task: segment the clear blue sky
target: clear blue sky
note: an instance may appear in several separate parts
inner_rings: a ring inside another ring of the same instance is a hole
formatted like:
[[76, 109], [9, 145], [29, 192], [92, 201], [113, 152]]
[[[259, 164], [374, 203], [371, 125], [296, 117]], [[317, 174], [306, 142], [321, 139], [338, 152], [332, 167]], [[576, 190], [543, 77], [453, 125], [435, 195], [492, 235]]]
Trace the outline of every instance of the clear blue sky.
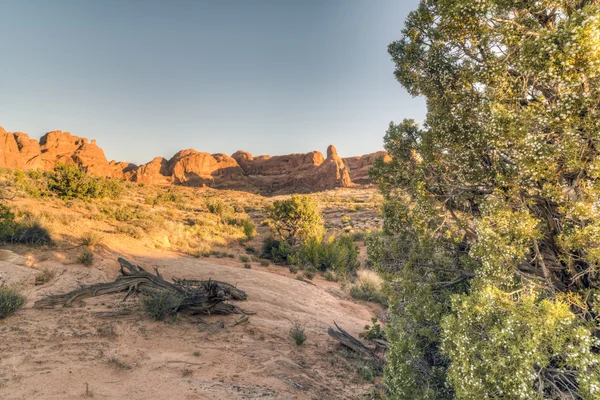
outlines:
[[410, 117], [422, 122], [425, 114], [424, 100], [411, 98], [393, 77], [393, 65], [387, 52], [387, 45], [400, 37], [406, 14], [417, 6], [418, 0], [239, 0], [206, 1], [196, 0], [0, 0], [0, 56], [0, 125], [9, 131], [24, 131], [36, 139], [47, 131], [61, 129], [79, 136], [97, 139], [108, 158], [141, 163], [159, 155], [169, 158], [180, 149], [191, 148], [201, 151], [231, 153], [241, 148], [255, 154], [283, 154], [316, 150], [324, 152], [328, 144], [335, 144], [343, 157], [380, 150], [388, 122]]

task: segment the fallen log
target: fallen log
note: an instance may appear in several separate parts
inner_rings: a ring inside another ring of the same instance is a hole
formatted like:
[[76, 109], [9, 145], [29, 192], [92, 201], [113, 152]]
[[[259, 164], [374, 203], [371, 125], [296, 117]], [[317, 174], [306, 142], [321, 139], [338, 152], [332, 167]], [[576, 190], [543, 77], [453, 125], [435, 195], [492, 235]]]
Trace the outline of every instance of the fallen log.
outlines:
[[383, 368], [385, 362], [374, 349], [369, 348], [342, 328], [334, 321], [335, 327], [338, 329], [328, 328], [328, 335], [336, 340], [344, 346], [349, 348], [361, 356], [370, 360], [377, 369]]
[[248, 294], [228, 283], [210, 280], [204, 281], [174, 279], [173, 283], [165, 280], [156, 268], [153, 275], [142, 268], [131, 263], [123, 258], [119, 258], [120, 274], [113, 282], [99, 284], [88, 286], [63, 294], [49, 296], [34, 302], [34, 308], [51, 308], [58, 305], [65, 306], [70, 306], [76, 301], [81, 301], [87, 298], [126, 292], [124, 300], [134, 294], [151, 295], [166, 291], [172, 293], [182, 299], [176, 311], [190, 311], [195, 314], [250, 314], [235, 305], [224, 302], [228, 300], [246, 300]]

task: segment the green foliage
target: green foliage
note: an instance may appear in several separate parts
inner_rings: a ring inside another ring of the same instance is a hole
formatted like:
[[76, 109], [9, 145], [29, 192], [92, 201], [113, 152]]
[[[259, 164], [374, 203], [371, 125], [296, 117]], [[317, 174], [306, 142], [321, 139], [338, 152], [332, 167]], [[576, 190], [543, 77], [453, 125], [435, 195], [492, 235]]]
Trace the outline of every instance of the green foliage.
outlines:
[[26, 301], [26, 297], [20, 294], [20, 293], [16, 288], [5, 286], [0, 286], [0, 320], [12, 315], [25, 305]]
[[[457, 397], [465, 399], [474, 399], [490, 398], [489, 393], [493, 393], [495, 398], [526, 399], [544, 398], [546, 394], [557, 394], [555, 389], [545, 379], [551, 378], [560, 388], [564, 384], [571, 385], [571, 389], [578, 387], [579, 396], [584, 399], [598, 399], [600, 387], [595, 386], [600, 376], [597, 366], [600, 358], [592, 349], [600, 343], [591, 333], [589, 328], [582, 326], [569, 308], [569, 304], [559, 299], [540, 299], [534, 292], [515, 295], [508, 294], [497, 288], [489, 286], [476, 291], [470, 295], [455, 296], [452, 300], [452, 313], [444, 319], [443, 349], [452, 361], [449, 370], [450, 381], [454, 383]], [[586, 371], [582, 376], [571, 371]]]
[[252, 220], [248, 219], [244, 219], [241, 223], [245, 235], [248, 240], [250, 240], [254, 238], [257, 234], [255, 225]]
[[146, 313], [152, 318], [160, 321], [164, 320], [168, 317], [175, 315], [181, 304], [182, 298], [179, 296], [169, 291], [160, 291], [144, 295], [141, 300], [142, 305]]
[[361, 300], [379, 303], [383, 306], [387, 306], [387, 297], [382, 293], [377, 285], [373, 282], [369, 280], [358, 280], [357, 282], [350, 286], [350, 294], [353, 298]]
[[372, 325], [365, 325], [364, 332], [359, 333], [359, 337], [360, 337], [366, 340], [372, 341], [377, 339], [380, 340], [385, 340], [385, 332], [381, 329], [381, 325], [377, 323], [377, 319], [378, 318], [374, 317], [370, 320], [372, 321]]
[[600, 159], [597, 144], [600, 137], [600, 4], [587, 1], [549, 2], [423, 0], [407, 19], [402, 39], [389, 45], [389, 51], [396, 66], [395, 76], [411, 94], [427, 98], [428, 112], [423, 129], [410, 120], [390, 125], [384, 143], [392, 161], [379, 160], [371, 174], [380, 184], [385, 201], [383, 230], [366, 239], [370, 260], [389, 281], [390, 321], [385, 325], [390, 344], [385, 380], [394, 399], [518, 399], [599, 398], [598, 349], [592, 337], [598, 335], [599, 293], [597, 286], [597, 266], [600, 261]]
[[296, 244], [300, 240], [305, 240], [311, 238], [320, 239], [324, 233], [323, 218], [316, 203], [310, 196], [302, 196], [294, 195], [288, 199], [275, 201], [269, 210], [269, 224], [273, 233], [277, 239], [285, 241], [292, 245]]
[[245, 255], [240, 255], [239, 258], [241, 262], [248, 262], [250, 261], [250, 257]]
[[306, 340], [307, 338], [305, 333], [305, 329], [299, 321], [295, 321], [292, 326], [292, 327], [289, 332], [289, 336], [293, 339], [297, 346], [301, 346]]
[[278, 240], [273, 238], [269, 237], [264, 240], [262, 250], [261, 257], [271, 260], [277, 264], [284, 264], [288, 263], [288, 258], [293, 255], [294, 248], [286, 241]]
[[9, 207], [0, 204], [0, 237], [2, 240], [6, 240], [10, 238], [14, 235], [16, 229], [15, 216], [11, 211]]
[[295, 253], [295, 263], [302, 265], [310, 265], [322, 271], [332, 270], [344, 274], [354, 274], [359, 265], [358, 257], [359, 251], [352, 238], [346, 235], [343, 235], [336, 238], [332, 237], [327, 240], [321, 240], [314, 238], [310, 238], [302, 242]]
[[48, 181], [47, 185], [49, 190], [57, 195], [63, 200], [78, 199], [104, 198], [105, 197], [117, 198], [121, 195], [122, 188], [119, 182], [106, 179], [91, 177], [74, 165], [57, 164], [54, 169], [48, 176]]

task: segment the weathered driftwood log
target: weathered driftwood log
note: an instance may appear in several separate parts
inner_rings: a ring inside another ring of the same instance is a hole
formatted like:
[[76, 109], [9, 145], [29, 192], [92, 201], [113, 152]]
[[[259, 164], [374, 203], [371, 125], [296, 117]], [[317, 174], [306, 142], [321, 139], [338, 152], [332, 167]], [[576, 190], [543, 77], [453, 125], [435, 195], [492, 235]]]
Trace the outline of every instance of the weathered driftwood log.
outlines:
[[371, 360], [375, 367], [382, 368], [385, 362], [377, 353], [375, 349], [372, 349], [364, 345], [364, 344], [344, 330], [335, 322], [334, 323], [337, 330], [328, 327], [328, 335], [335, 339], [343, 345], [349, 348], [363, 357]]
[[122, 258], [117, 260], [121, 267], [120, 274], [114, 282], [98, 284], [84, 287], [65, 294], [48, 296], [35, 302], [34, 308], [49, 308], [57, 305], [68, 306], [74, 302], [83, 300], [87, 298], [118, 293], [126, 292], [124, 300], [133, 294], [149, 295], [165, 291], [171, 292], [182, 299], [178, 310], [188, 310], [194, 313], [209, 314], [248, 314], [237, 306], [224, 302], [228, 300], [246, 300], [248, 294], [228, 283], [210, 280], [204, 281], [174, 279], [174, 283], [164, 280], [156, 268], [154, 275]]

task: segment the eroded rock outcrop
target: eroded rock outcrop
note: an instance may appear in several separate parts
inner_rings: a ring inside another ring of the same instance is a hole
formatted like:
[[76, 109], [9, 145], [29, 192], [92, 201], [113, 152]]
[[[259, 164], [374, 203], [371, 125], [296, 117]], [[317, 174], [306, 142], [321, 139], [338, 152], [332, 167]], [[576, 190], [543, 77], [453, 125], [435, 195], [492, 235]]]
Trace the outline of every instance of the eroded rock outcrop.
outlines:
[[216, 188], [248, 190], [266, 193], [296, 193], [317, 191], [350, 186], [356, 183], [370, 183], [367, 171], [378, 157], [387, 157], [387, 153], [381, 152], [356, 157], [341, 159], [333, 145], [328, 147], [326, 158], [319, 150], [308, 153], [277, 156], [254, 156], [247, 152], [239, 151], [230, 156], [223, 154], [211, 154], [190, 149], [180, 151], [168, 160], [160, 156], [140, 166], [125, 162], [108, 161], [103, 151], [95, 142], [60, 131], [51, 131], [42, 136], [39, 142], [23, 133], [10, 133], [0, 127], [0, 168], [10, 168], [27, 170], [38, 169], [51, 170], [58, 163], [75, 164], [93, 176], [123, 179], [140, 183], [165, 185], [208, 186]]
[[368, 184], [373, 182], [369, 177], [368, 172], [378, 158], [383, 158], [385, 162], [389, 162], [391, 158], [386, 151], [381, 151], [372, 153], [361, 156], [345, 158], [343, 159], [347, 166], [353, 183], [358, 184]]

